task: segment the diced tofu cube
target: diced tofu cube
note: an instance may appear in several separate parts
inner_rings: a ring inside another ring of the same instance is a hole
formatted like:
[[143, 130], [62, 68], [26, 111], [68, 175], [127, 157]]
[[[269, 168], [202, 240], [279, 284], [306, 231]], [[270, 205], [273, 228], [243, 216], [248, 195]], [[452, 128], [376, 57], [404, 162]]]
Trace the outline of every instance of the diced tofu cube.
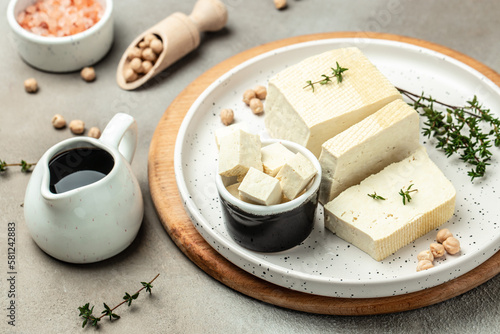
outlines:
[[219, 173], [221, 176], [230, 177], [235, 176], [241, 179], [247, 173], [248, 169], [252, 167], [260, 171], [263, 170], [261, 158], [261, 143], [259, 135], [250, 134], [242, 130], [237, 130], [221, 138], [219, 160]]
[[244, 123], [235, 123], [228, 126], [226, 126], [222, 127], [215, 130], [215, 138], [218, 150], [219, 148], [220, 150], [220, 143], [222, 138], [227, 135], [239, 130], [245, 130], [244, 125]]
[[247, 200], [256, 204], [269, 205], [280, 204], [282, 195], [280, 184], [278, 180], [254, 168], [250, 168], [248, 172], [238, 188], [240, 196], [243, 200]]
[[241, 183], [239, 181], [238, 183], [234, 183], [226, 187], [226, 188], [231, 195], [245, 202], [252, 203], [252, 204], [254, 203], [250, 201], [245, 198], [243, 198], [241, 197], [238, 189]]
[[317, 170], [313, 164], [305, 156], [298, 152], [293, 158], [288, 160], [278, 173], [276, 177], [280, 182], [283, 193], [288, 199], [293, 200], [298, 194], [302, 192], [311, 180], [316, 174]]
[[263, 168], [263, 172], [273, 177], [275, 177], [279, 171], [283, 166], [287, 160], [294, 157], [294, 153], [292, 152], [280, 143], [276, 143], [266, 146], [261, 149]]
[[229, 186], [239, 182], [237, 176], [233, 176], [229, 177], [221, 176], [222, 181], [225, 187], [227, 188]]
[[235, 183], [226, 187], [226, 188], [230, 194], [239, 199], [241, 199], [239, 193], [238, 187], [240, 186], [240, 183]]

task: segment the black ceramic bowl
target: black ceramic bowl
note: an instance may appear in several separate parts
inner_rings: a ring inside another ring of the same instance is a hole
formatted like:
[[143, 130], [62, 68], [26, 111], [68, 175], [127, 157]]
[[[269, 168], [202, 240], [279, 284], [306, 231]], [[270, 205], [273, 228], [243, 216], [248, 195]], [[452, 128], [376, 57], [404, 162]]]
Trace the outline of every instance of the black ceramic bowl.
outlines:
[[308, 237], [312, 230], [315, 220], [315, 215], [318, 202], [318, 192], [321, 179], [321, 167], [316, 157], [308, 150], [302, 146], [295, 143], [283, 140], [264, 140], [261, 145], [266, 146], [278, 141], [294, 153], [300, 152], [313, 163], [318, 172], [303, 194], [291, 201], [280, 204], [267, 206], [247, 203], [230, 194], [226, 188], [223, 179], [216, 173], [216, 184], [219, 194], [223, 218], [229, 234], [235, 242], [244, 247], [251, 250], [265, 252], [276, 252], [286, 250], [298, 245]]

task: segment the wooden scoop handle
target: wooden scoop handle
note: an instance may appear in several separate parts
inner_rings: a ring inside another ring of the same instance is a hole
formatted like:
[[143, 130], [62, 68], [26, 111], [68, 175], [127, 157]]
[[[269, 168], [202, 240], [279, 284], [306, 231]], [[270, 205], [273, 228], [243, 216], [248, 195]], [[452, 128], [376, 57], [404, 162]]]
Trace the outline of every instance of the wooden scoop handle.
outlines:
[[224, 4], [219, 0], [198, 0], [196, 3], [190, 16], [178, 12], [171, 15], [157, 25], [157, 29], [164, 42], [164, 50], [159, 59], [161, 63], [156, 69], [156, 71], [162, 71], [188, 53], [197, 48], [200, 43], [200, 36], [203, 31], [216, 31], [222, 29], [227, 22], [227, 10]]
[[195, 5], [192, 12], [189, 17], [197, 27], [200, 33], [207, 31], [217, 31], [223, 28], [227, 22], [228, 15], [227, 10], [225, 6], [221, 1], [217, 0], [199, 0]]

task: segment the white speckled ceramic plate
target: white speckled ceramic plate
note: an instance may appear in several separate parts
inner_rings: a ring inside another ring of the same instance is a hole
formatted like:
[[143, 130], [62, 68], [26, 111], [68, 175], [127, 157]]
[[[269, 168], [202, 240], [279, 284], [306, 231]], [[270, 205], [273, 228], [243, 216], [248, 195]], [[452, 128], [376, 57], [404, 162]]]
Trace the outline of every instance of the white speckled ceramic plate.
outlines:
[[[262, 279], [290, 289], [323, 296], [363, 298], [392, 296], [417, 291], [444, 283], [473, 269], [500, 250], [500, 190], [498, 160], [493, 159], [486, 178], [472, 182], [467, 175], [468, 168], [455, 158], [446, 158], [443, 153], [435, 149], [433, 143], [421, 138], [432, 159], [452, 182], [457, 191], [455, 216], [442, 226], [449, 228], [461, 242], [462, 250], [459, 254], [436, 260], [432, 270], [416, 272], [417, 254], [435, 240], [435, 231], [429, 233], [380, 262], [373, 260], [370, 256], [325, 230], [322, 225], [323, 213], [321, 207], [313, 232], [301, 245], [280, 253], [260, 253], [247, 250], [237, 245], [227, 233], [221, 214], [220, 204], [214, 181], [217, 164], [217, 150], [213, 132], [220, 126], [219, 111], [224, 108], [234, 108], [236, 122], [244, 122], [249, 131], [267, 137], [262, 116], [255, 116], [241, 100], [242, 92], [258, 84], [264, 84], [279, 71], [308, 57], [331, 49], [355, 45], [397, 86], [419, 94], [423, 91], [437, 99], [459, 106], [476, 94], [483, 104], [495, 111], [500, 110], [500, 89], [480, 73], [457, 60], [428, 49], [405, 43], [374, 39], [345, 39], [323, 40], [292, 45], [263, 54], [241, 64], [214, 82], [193, 104], [183, 122], [177, 138], [174, 157], [177, 184], [186, 209], [197, 229], [207, 242], [232, 263]], [[497, 156], [499, 149], [493, 148]]]

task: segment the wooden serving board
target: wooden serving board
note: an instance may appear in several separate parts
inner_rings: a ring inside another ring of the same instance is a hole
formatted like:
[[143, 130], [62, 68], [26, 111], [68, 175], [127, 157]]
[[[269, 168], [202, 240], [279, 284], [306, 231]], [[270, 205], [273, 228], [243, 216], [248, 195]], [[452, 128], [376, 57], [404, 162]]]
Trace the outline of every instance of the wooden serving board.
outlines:
[[408, 294], [381, 298], [341, 298], [312, 295], [292, 290], [275, 285], [250, 274], [228, 261], [211, 247], [197, 231], [184, 209], [176, 184], [174, 172], [174, 150], [177, 133], [185, 115], [193, 103], [204, 90], [219, 77], [234, 67], [251, 58], [274, 49], [289, 45], [313, 40], [337, 38], [360, 38], [383, 39], [412, 44], [434, 50], [454, 58], [479, 71], [500, 87], [500, 75], [481, 63], [469, 57], [445, 47], [421, 40], [390, 34], [359, 32], [336, 32], [299, 36], [273, 42], [256, 47], [236, 55], [211, 68], [189, 85], [170, 105], [161, 119], [154, 133], [150, 148], [148, 162], [149, 183], [152, 198], [161, 222], [172, 239], [186, 256], [208, 274], [229, 287], [246, 295], [277, 306], [305, 312], [335, 315], [368, 315], [398, 312], [420, 308], [452, 298], [472, 289], [492, 278], [500, 272], [500, 251], [473, 270], [453, 280], [435, 287]]

